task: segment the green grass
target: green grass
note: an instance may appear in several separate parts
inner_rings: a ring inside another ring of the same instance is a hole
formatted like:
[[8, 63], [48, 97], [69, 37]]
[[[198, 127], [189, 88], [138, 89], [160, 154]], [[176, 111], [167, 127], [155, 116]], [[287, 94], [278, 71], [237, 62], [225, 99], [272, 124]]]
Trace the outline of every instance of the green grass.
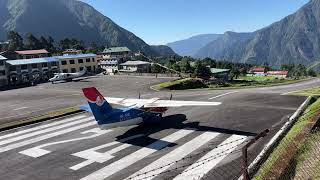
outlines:
[[223, 85], [210, 85], [209, 88], [211, 90], [215, 90], [234, 89], [249, 88], [268, 87], [284, 85], [292, 84], [300, 82], [311, 79], [309, 78], [304, 78], [302, 79], [295, 79], [297, 80], [291, 79], [280, 79], [268, 80], [262, 81], [264, 80], [259, 81], [255, 81], [249, 82], [251, 81], [245, 82], [234, 82], [226, 83]]
[[[275, 165], [276, 161], [286, 152], [289, 145], [298, 134], [301, 133], [308, 124], [312, 117], [314, 117], [320, 108], [320, 99], [317, 100], [317, 101], [310, 105], [295, 124], [290, 130], [287, 134], [280, 142], [270, 155], [267, 160], [262, 166], [259, 170], [257, 174], [255, 175], [254, 179], [261, 180], [265, 178], [265, 177]], [[301, 159], [299, 163], [298, 161], [298, 165], [301, 161]]]
[[313, 174], [315, 172], [320, 172], [320, 159], [316, 158], [311, 160], [310, 158], [312, 158], [318, 155], [318, 151], [320, 150], [316, 143], [320, 142], [320, 131], [317, 132], [312, 134], [311, 135], [307, 137], [305, 141], [299, 150], [295, 159], [295, 160], [297, 164], [297, 174], [302, 173], [308, 172], [308, 174], [312, 174], [313, 178], [314, 179], [319, 179], [320, 175], [320, 173]]
[[193, 78], [184, 78], [186, 79], [175, 80], [162, 83], [152, 86], [151, 88], [158, 91], [164, 89], [169, 89], [176, 86], [182, 86], [186, 88], [184, 89], [193, 89], [197, 87], [192, 85], [196, 84], [195, 83], [195, 82], [200, 84], [201, 86], [200, 80], [201, 82], [201, 79]]
[[320, 86], [318, 87], [310, 88], [299, 91], [295, 91], [295, 92], [288, 93], [288, 95], [304, 96], [320, 96]]
[[272, 76], [244, 76], [237, 78], [240, 80], [255, 81], [261, 82], [268, 81], [273, 81], [279, 79], [281, 80], [282, 79], [284, 80], [284, 78], [277, 78]]
[[[220, 90], [237, 89], [248, 88], [269, 87], [282, 85], [286, 85], [300, 82], [311, 79], [310, 78], [294, 79], [278, 79], [274, 77], [241, 77], [241, 78], [232, 82], [228, 82], [221, 84], [214, 84], [210, 85], [209, 84], [207, 88], [203, 87], [199, 87], [202, 89], [207, 90]], [[184, 79], [170, 81], [158, 84], [151, 87], [153, 89], [157, 91], [164, 89], [170, 89], [170, 87], [185, 83], [191, 82], [197, 78], [186, 78]], [[195, 87], [189, 88], [188, 84], [185, 89], [198, 89]], [[244, 81], [242, 80], [246, 81], [248, 82], [242, 82]]]

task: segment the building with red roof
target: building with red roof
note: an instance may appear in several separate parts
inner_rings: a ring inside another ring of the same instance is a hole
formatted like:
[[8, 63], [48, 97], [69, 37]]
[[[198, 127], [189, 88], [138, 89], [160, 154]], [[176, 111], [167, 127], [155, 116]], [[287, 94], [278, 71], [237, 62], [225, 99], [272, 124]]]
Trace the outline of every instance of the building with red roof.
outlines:
[[248, 73], [249, 74], [252, 76], [265, 76], [266, 74], [266, 68], [253, 67], [255, 68], [251, 68]]
[[36, 58], [47, 57], [49, 56], [49, 52], [45, 49], [41, 49], [37, 50], [31, 50], [15, 51], [15, 52], [17, 55], [17, 59], [29, 59]]
[[285, 78], [288, 77], [288, 71], [268, 71], [267, 74], [268, 76], [272, 76], [281, 78]]

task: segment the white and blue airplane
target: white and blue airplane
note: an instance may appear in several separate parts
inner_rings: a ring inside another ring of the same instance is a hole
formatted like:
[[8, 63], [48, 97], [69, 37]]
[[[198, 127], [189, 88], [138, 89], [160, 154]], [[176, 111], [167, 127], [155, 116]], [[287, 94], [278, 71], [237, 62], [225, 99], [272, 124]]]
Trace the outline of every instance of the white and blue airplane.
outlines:
[[75, 73], [56, 73], [53, 78], [49, 79], [49, 82], [52, 82], [52, 84], [56, 81], [71, 81], [76, 78], [79, 78], [85, 75], [87, 71], [86, 67], [84, 67], [83, 70], [80, 71]]
[[[131, 99], [119, 98], [103, 97], [98, 90], [94, 87], [90, 87], [88, 88], [82, 88], [83, 92], [88, 102], [88, 104], [81, 106], [81, 109], [85, 110], [92, 113], [101, 129], [109, 129], [113, 128], [129, 126], [133, 125], [137, 125], [141, 123], [156, 123], [160, 121], [163, 115], [168, 109], [172, 107], [193, 106], [216, 106], [222, 104], [219, 102], [211, 102], [189, 101], [160, 100], [159, 98], [145, 99]], [[113, 108], [110, 104], [123, 106], [123, 108]]]

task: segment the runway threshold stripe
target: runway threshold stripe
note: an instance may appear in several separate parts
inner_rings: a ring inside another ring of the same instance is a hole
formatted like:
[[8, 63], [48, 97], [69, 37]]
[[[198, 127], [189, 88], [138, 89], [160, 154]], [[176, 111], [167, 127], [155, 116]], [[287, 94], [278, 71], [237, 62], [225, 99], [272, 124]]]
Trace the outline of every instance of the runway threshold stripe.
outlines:
[[98, 151], [99, 150], [108, 147], [120, 144], [120, 143], [124, 143], [127, 141], [137, 138], [145, 136], [143, 134], [139, 134], [137, 135], [136, 135], [119, 140], [109, 143], [99, 146], [89, 149], [79, 152], [72, 154], [74, 156], [85, 159], [86, 160], [82, 162], [71, 167], [69, 168], [76, 171], [84, 167], [96, 162], [101, 163], [103, 163], [113, 158], [114, 158], [114, 153], [116, 153], [122, 150], [131, 146], [133, 145], [129, 144], [124, 144], [118, 147], [108, 151], [104, 152]]
[[139, 161], [155, 152], [164, 148], [170, 144], [194, 132], [193, 130], [184, 130], [184, 129], [178, 131], [159, 140], [123, 158], [87, 176], [81, 179], [82, 180], [103, 180], [116, 173]]
[[42, 148], [49, 146], [60, 144], [61, 144], [78, 141], [83, 140], [91, 139], [108, 133], [112, 131], [110, 130], [102, 130], [98, 128], [93, 128], [93, 129], [86, 131], [85, 131], [80, 134], [84, 134], [93, 133], [92, 135], [78, 138], [70, 139], [62, 141], [58, 141], [44, 144], [19, 152], [20, 153], [31, 157], [38, 158], [44, 155], [51, 153], [51, 151], [43, 149]]
[[46, 128], [54, 126], [61, 124], [66, 123], [77, 120], [81, 118], [87, 117], [84, 115], [79, 115], [81, 116], [76, 116], [71, 118], [67, 118], [67, 119], [55, 122], [49, 124], [43, 125], [28, 129], [19, 131], [14, 133], [7, 134], [7, 135], [0, 136], [0, 140], [3, 139], [19, 135], [34, 131], [35, 131]]
[[21, 147], [38, 142], [44, 140], [58, 136], [64, 134], [77, 130], [91, 126], [95, 125], [97, 123], [95, 122], [88, 122], [90, 123], [83, 124], [66, 129], [59, 131], [58, 131], [48, 134], [36, 137], [36, 138], [29, 139], [18, 143], [11, 144], [7, 146], [3, 147], [0, 148], [0, 153], [2, 153], [11, 150]]
[[[207, 143], [211, 140], [217, 137], [220, 133], [209, 132], [205, 132], [188, 142], [172, 151], [144, 168], [130, 176], [128, 179], [138, 180], [139, 179], [149, 180], [155, 178], [157, 174], [158, 174], [164, 171], [170, 167], [170, 166], [165, 167], [163, 168], [159, 168], [169, 163], [177, 161], [183, 158], [188, 155], [192, 152], [199, 148], [203, 145]], [[151, 171], [151, 170], [155, 170], [150, 173], [144, 174], [146, 172]], [[136, 176], [140, 174], [144, 175]]]
[[214, 149], [205, 155], [193, 164], [190, 166], [180, 174], [173, 179], [175, 180], [196, 179], [200, 179], [211, 170], [220, 162], [231, 153], [241, 144], [246, 140], [245, 136], [235, 135], [233, 135], [227, 139], [220, 144], [221, 145], [226, 144], [226, 145], [218, 147]]
[[91, 117], [83, 119], [76, 121], [75, 121], [65, 124], [58, 126], [53, 127], [30, 133], [19, 136], [12, 138], [1, 141], [0, 140], [0, 145], [3, 145], [11, 143], [17, 141], [21, 140], [38, 135], [46, 133], [57, 130], [71, 126], [78, 124], [83, 123], [90, 121], [91, 121], [94, 119]]

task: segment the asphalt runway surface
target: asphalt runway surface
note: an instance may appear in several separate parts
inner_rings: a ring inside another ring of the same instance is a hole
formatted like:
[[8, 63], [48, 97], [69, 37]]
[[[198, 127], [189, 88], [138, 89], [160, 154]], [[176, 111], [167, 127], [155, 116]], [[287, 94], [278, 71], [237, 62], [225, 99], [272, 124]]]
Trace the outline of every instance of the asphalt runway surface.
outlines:
[[[206, 107], [183, 107], [169, 110], [161, 124], [128, 127], [110, 130], [100, 130], [90, 114], [85, 113], [54, 120], [11, 130], [0, 133], [0, 167], [1, 179], [32, 179], [36, 180], [49, 179], [204, 179], [238, 179], [241, 171], [241, 155], [240, 150], [244, 143], [261, 131], [268, 128], [273, 128], [268, 136], [254, 144], [249, 152], [249, 163], [253, 160], [263, 147], [304, 101], [307, 97], [299, 97], [282, 95], [288, 92], [320, 85], [319, 78], [297, 84], [265, 88], [219, 91], [196, 90], [167, 92], [154, 92], [148, 88], [150, 84], [167, 79], [140, 78], [130, 77], [99, 77], [80, 82], [75, 82], [55, 84], [44, 84], [36, 87], [7, 91], [7, 105], [12, 105], [19, 102], [19, 97], [23, 97], [25, 102], [31, 104], [29, 108], [33, 108], [32, 101], [40, 103], [43, 108], [61, 104], [68, 105], [72, 104], [79, 105], [85, 102], [79, 89], [88, 86], [96, 86], [105, 96], [126, 97], [135, 98], [140, 91], [143, 98], [159, 97], [167, 100], [172, 92], [174, 100], [186, 100], [215, 101], [222, 102], [220, 106]], [[12, 99], [9, 94], [14, 94], [14, 91], [19, 92], [18, 97]], [[53, 99], [34, 99], [38, 97], [51, 98]], [[1, 117], [5, 117], [4, 110]], [[22, 109], [27, 113], [27, 109]]]

